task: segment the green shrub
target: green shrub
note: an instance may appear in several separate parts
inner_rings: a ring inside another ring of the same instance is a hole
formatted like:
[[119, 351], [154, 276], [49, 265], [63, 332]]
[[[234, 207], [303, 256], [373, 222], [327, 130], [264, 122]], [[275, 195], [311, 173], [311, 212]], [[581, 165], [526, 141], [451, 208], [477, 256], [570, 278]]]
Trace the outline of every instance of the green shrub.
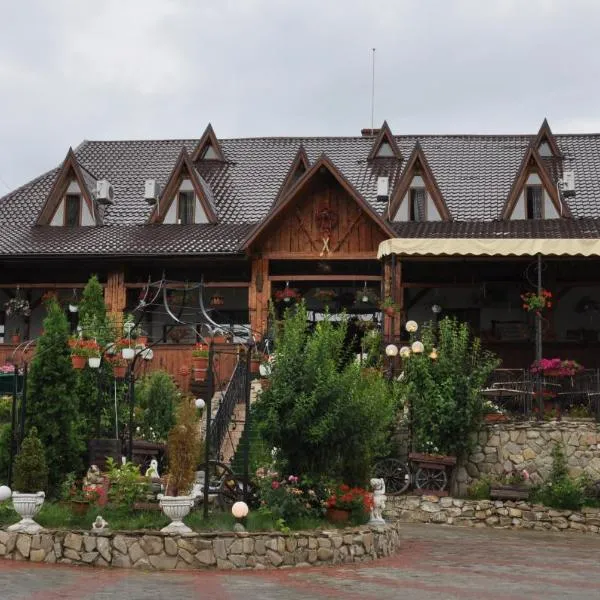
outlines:
[[139, 502], [145, 499], [149, 491], [149, 480], [140, 474], [139, 466], [129, 462], [119, 465], [110, 456], [106, 463], [110, 486], [108, 492], [108, 497], [111, 502], [118, 507], [127, 507], [131, 508], [135, 502]]
[[23, 442], [20, 450], [16, 457], [14, 465], [14, 489], [22, 493], [33, 493], [46, 490], [48, 482], [48, 469], [45, 458], [44, 449], [40, 440], [37, 436], [37, 431], [35, 427], [32, 427]]
[[490, 499], [491, 487], [491, 479], [487, 477], [483, 477], [475, 482], [468, 488], [467, 494], [468, 498], [476, 500]]
[[7, 481], [10, 462], [10, 452], [11, 430], [11, 423], [0, 424], [0, 481]]
[[162, 441], [166, 439], [175, 422], [175, 408], [180, 395], [172, 378], [167, 372], [159, 370], [151, 373], [142, 378], [136, 385], [136, 400], [142, 410], [140, 428], [144, 439], [151, 441]]

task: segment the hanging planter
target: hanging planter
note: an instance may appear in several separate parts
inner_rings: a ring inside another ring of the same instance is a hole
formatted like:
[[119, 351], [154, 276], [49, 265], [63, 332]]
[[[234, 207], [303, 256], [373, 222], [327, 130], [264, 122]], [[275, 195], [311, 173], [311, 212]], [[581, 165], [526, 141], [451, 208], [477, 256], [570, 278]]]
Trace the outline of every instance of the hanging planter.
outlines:
[[21, 338], [20, 333], [16, 333], [11, 336], [11, 343], [15, 345], [17, 345], [21, 342]]
[[301, 299], [301, 295], [297, 289], [289, 287], [289, 282], [287, 282], [285, 288], [281, 290], [277, 290], [274, 295], [276, 302], [283, 302], [288, 304]]
[[76, 355], [72, 354], [71, 356], [71, 360], [73, 368], [79, 370], [84, 369], [87, 361], [85, 356], [81, 355]]
[[198, 342], [194, 347], [192, 351], [192, 362], [194, 367], [200, 369], [206, 370], [208, 367], [209, 356], [209, 352], [204, 344]]
[[224, 302], [224, 297], [218, 293], [216, 293], [210, 298], [209, 305], [212, 307], [219, 307], [224, 305], [225, 301]]
[[127, 370], [127, 366], [126, 365], [116, 364], [113, 368], [113, 373], [115, 378], [120, 379], [124, 379], [126, 375]]
[[133, 360], [135, 356], [135, 349], [133, 348], [127, 347], [122, 349], [122, 355], [123, 359], [128, 360]]
[[101, 362], [101, 358], [98, 356], [91, 356], [89, 357], [88, 358], [88, 364], [90, 368], [97, 369], [100, 367]]
[[21, 297], [20, 293], [20, 289], [18, 286], [16, 289], [15, 297], [10, 299], [4, 304], [5, 312], [7, 317], [12, 316], [18, 316], [29, 317], [31, 314], [31, 309], [29, 303], [27, 299]]

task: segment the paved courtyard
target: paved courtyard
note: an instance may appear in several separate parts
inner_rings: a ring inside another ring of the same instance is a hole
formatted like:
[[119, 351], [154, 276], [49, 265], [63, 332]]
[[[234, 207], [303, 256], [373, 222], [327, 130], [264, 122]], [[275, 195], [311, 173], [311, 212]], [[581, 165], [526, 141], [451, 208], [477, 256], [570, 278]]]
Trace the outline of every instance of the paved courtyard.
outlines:
[[495, 599], [600, 599], [600, 536], [478, 529], [406, 524], [402, 527], [403, 547], [393, 558], [357, 566], [249, 572], [188, 572], [148, 573], [134, 571], [39, 565], [6, 561], [0, 561], [0, 596], [1, 600], [134, 599], [286, 600], [329, 599], [385, 600], [390, 599], [414, 600], [462, 598], [480, 600]]

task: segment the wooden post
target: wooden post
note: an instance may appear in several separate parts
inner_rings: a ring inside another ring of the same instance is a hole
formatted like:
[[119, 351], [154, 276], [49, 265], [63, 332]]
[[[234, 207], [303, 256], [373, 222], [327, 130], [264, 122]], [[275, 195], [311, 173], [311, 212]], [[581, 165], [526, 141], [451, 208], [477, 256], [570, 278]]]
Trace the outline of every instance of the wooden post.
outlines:
[[105, 290], [105, 300], [109, 315], [116, 325], [122, 324], [123, 320], [123, 313], [126, 306], [126, 291], [123, 270], [109, 273]]
[[269, 302], [271, 295], [271, 283], [268, 277], [269, 269], [269, 260], [261, 257], [254, 257], [252, 261], [251, 281], [248, 296], [250, 323], [253, 335], [259, 340], [266, 334], [268, 320]]
[[383, 333], [384, 339], [387, 343], [398, 342], [401, 335], [401, 327], [404, 320], [404, 290], [402, 286], [402, 265], [400, 260], [394, 255], [386, 257], [384, 264], [382, 288], [382, 301], [389, 296], [397, 306], [397, 312], [392, 318], [384, 313], [383, 318]]

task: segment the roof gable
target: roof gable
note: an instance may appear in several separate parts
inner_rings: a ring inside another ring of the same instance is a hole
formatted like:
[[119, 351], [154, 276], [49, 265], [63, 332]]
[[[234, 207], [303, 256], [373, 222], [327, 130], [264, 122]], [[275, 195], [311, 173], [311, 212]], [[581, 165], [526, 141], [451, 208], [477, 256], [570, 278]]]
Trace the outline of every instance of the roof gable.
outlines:
[[542, 185], [549, 197], [558, 215], [571, 217], [570, 212], [566, 204], [561, 201], [557, 188], [549, 174], [543, 161], [534, 145], [532, 143], [526, 151], [507, 198], [501, 216], [502, 219], [510, 219], [512, 214], [519, 199], [526, 186], [529, 175], [535, 173], [539, 176]]
[[81, 167], [76, 158], [72, 148], [70, 147], [57, 176], [44, 204], [37, 218], [36, 225], [47, 225], [51, 223], [53, 216], [66, 193], [71, 181], [76, 181], [81, 192], [81, 195], [96, 223], [101, 221], [100, 216], [95, 204], [93, 194], [93, 186], [96, 180], [89, 172]]
[[217, 139], [211, 124], [209, 123], [192, 154], [192, 161], [196, 162], [200, 160], [216, 160], [225, 161], [225, 157], [220, 144]]
[[319, 158], [301, 178], [284, 194], [279, 203], [274, 206], [262, 222], [258, 224], [242, 244], [241, 248], [247, 250], [275, 219], [306, 187], [310, 182], [322, 169], [326, 169], [357, 204], [379, 227], [386, 235], [393, 236], [393, 231], [387, 222], [380, 217], [371, 206], [357, 191], [349, 182], [326, 155], [322, 154]]
[[429, 194], [442, 220], [447, 221], [452, 220], [452, 217], [424, 153], [418, 139], [408, 160], [404, 171], [397, 185], [388, 210], [388, 218], [392, 219], [397, 212], [407, 193], [415, 176], [420, 175], [423, 179], [427, 193]]
[[184, 179], [188, 179], [191, 181], [195, 194], [199, 201], [201, 206], [205, 213], [209, 223], [217, 223], [217, 215], [211, 199], [210, 189], [207, 183], [201, 179], [199, 175], [193, 166], [189, 154], [184, 146], [180, 153], [177, 161], [170, 175], [159, 202], [156, 205], [150, 216], [149, 223], [162, 223], [168, 211], [176, 196], [181, 184]]
[[293, 160], [283, 181], [274, 203], [275, 205], [279, 203], [289, 189], [291, 189], [304, 175], [310, 167], [310, 163], [303, 145], [301, 143]]
[[386, 121], [385, 120], [374, 142], [368, 157], [369, 161], [378, 158], [393, 158], [401, 160], [402, 156], [394, 137]]
[[[539, 154], [544, 158], [551, 157], [560, 158], [562, 156], [555, 137], [552, 132], [546, 118], [545, 118], [539, 130], [534, 142], [534, 147]], [[550, 152], [551, 153], [547, 155], [540, 149], [544, 147], [545, 143]]]

